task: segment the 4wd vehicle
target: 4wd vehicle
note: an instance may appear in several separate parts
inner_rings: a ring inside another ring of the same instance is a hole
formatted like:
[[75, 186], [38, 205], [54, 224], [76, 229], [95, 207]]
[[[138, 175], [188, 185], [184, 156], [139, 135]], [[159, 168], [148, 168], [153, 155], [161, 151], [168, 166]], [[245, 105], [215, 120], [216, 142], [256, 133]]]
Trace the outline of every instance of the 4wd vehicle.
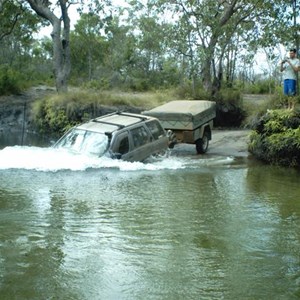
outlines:
[[58, 140], [54, 147], [62, 147], [76, 152], [95, 155], [100, 157], [104, 155], [128, 161], [143, 161], [151, 155], [162, 154], [168, 150], [168, 137], [165, 131], [157, 119], [149, 116], [121, 112], [117, 112], [111, 114], [96, 118], [86, 123], [74, 127]]
[[158, 118], [165, 130], [167, 130], [169, 135], [170, 141], [169, 147], [172, 148], [177, 143], [182, 143], [195, 144], [197, 153], [204, 153], [208, 150], [209, 141], [212, 137], [213, 120], [216, 116], [216, 103], [211, 101], [201, 100], [179, 100], [175, 101], [172, 101], [148, 111], [144, 111], [142, 114]]

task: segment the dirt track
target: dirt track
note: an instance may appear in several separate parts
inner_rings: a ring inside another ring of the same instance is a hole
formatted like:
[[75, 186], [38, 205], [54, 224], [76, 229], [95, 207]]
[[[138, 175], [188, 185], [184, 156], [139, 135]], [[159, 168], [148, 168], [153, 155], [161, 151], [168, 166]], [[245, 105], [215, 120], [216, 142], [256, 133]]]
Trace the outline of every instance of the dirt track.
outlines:
[[[212, 140], [210, 141], [209, 148], [207, 154], [212, 155], [230, 156], [239, 157], [246, 157], [249, 155], [248, 150], [248, 145], [250, 130], [213, 130], [212, 135]], [[181, 144], [177, 144], [173, 150], [174, 154], [183, 155], [196, 155], [195, 145]]]
[[213, 154], [218, 154], [234, 156], [248, 156], [248, 145], [250, 130], [214, 130], [213, 133], [213, 138], [210, 144], [210, 147], [208, 153]]

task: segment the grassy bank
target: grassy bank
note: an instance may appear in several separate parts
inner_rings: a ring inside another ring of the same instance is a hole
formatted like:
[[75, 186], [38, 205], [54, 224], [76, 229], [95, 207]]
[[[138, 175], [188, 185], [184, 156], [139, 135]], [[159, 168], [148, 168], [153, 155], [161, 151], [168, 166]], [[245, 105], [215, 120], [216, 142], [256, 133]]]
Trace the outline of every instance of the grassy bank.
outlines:
[[32, 116], [33, 122], [40, 132], [43, 133], [59, 136], [69, 128], [74, 125], [95, 117], [120, 110], [129, 112], [138, 113], [144, 110], [150, 109], [171, 100], [176, 100], [176, 96], [169, 91], [162, 91], [139, 93], [128, 93], [117, 91], [104, 91], [98, 92], [85, 90], [81, 90], [73, 88], [70, 92], [63, 94], [52, 94], [38, 101], [33, 104]]

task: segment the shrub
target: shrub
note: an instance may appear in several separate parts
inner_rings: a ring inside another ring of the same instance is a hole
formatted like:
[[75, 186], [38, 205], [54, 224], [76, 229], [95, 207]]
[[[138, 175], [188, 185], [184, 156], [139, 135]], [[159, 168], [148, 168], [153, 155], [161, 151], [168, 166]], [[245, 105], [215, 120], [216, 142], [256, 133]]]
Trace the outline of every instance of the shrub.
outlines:
[[217, 104], [217, 114], [215, 122], [215, 126], [230, 127], [239, 127], [243, 121], [246, 116], [246, 112], [243, 106], [243, 101], [241, 93], [239, 90], [228, 88], [223, 89], [215, 95], [215, 100]]
[[275, 80], [273, 79], [261, 79], [263, 80], [259, 80], [252, 84], [249, 84], [243, 88], [245, 93], [254, 94], [268, 94], [274, 92], [274, 91], [276, 84]]
[[109, 84], [107, 79], [101, 79], [99, 80], [92, 80], [85, 82], [82, 86], [83, 88], [88, 89], [101, 90], [105, 90], [109, 88]]
[[20, 73], [5, 65], [4, 66], [0, 66], [0, 95], [16, 94], [20, 92], [22, 90], [21, 83], [21, 77]]
[[267, 112], [257, 123], [250, 136], [249, 150], [255, 157], [271, 164], [293, 167], [300, 167], [300, 113], [293, 110], [287, 110], [283, 109], [281, 110], [272, 110]]

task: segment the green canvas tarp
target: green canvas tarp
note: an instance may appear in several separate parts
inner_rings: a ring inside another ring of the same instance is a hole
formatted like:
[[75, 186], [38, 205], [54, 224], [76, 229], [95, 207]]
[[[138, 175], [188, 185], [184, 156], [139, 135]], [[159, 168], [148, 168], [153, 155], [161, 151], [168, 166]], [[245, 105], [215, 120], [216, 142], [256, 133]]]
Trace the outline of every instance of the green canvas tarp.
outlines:
[[165, 129], [180, 130], [194, 130], [198, 128], [202, 125], [210, 121], [216, 117], [216, 103], [211, 101], [203, 100], [176, 100], [157, 107], [148, 111], [144, 111], [142, 114], [155, 117], [161, 121], [162, 125]]

